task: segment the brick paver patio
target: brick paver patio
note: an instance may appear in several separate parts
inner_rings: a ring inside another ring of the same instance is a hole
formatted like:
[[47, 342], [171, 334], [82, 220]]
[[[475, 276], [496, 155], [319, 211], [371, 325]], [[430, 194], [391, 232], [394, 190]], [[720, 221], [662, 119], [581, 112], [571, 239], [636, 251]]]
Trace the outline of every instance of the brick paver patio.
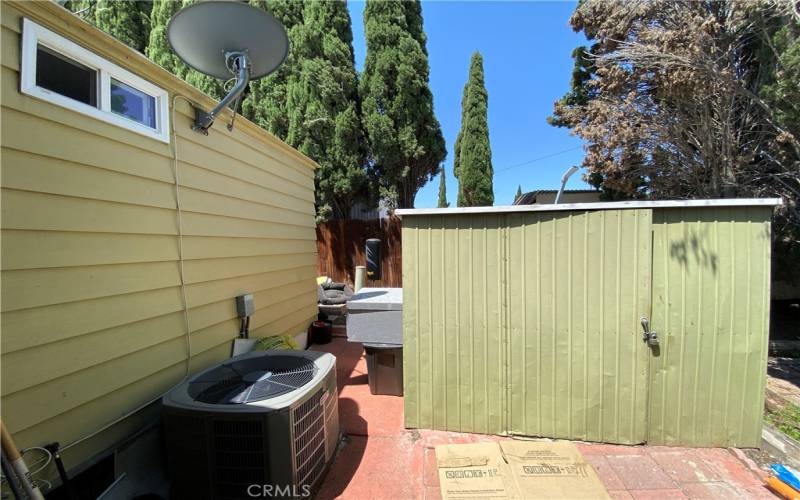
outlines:
[[[372, 395], [369, 390], [366, 365], [362, 346], [336, 337], [330, 344], [311, 347], [317, 350], [330, 352], [337, 356], [340, 421], [346, 440], [328, 473], [317, 498], [324, 500], [336, 498], [357, 500], [368, 499], [440, 499], [434, 448], [437, 444], [494, 441], [508, 438], [496, 436], [425, 430], [403, 429], [403, 401], [400, 397]], [[644, 446], [626, 446], [583, 443], [578, 442], [577, 446], [599, 475], [611, 497], [616, 499], [643, 498], [776, 498], [765, 488], [757, 467], [738, 450], [724, 449], [702, 449]]]

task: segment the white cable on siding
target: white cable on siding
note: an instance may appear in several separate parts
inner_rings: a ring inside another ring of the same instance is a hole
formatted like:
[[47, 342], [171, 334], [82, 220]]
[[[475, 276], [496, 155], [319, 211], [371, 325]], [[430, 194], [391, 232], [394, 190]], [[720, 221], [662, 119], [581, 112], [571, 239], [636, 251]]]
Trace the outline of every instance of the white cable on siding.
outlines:
[[[171, 116], [171, 141], [173, 157], [173, 172], [176, 202], [176, 212], [178, 244], [179, 272], [183, 310], [184, 324], [186, 332], [185, 338], [186, 342], [186, 361], [184, 377], [178, 383], [182, 383], [189, 377], [191, 369], [191, 359], [192, 355], [188, 308], [184, 270], [182, 221], [182, 217], [179, 186], [179, 174], [177, 136], [175, 125], [175, 106], [178, 99], [184, 99], [191, 107], [195, 105], [185, 96], [175, 94], [172, 99]], [[138, 406], [92, 432], [62, 447], [62, 451], [66, 450], [94, 437], [113, 426], [161, 399], [166, 392]]]

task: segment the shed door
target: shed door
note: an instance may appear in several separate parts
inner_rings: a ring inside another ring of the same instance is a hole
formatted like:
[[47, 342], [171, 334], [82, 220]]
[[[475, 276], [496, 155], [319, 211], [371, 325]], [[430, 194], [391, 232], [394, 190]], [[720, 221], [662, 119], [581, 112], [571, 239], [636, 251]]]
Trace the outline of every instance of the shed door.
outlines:
[[670, 445], [759, 447], [760, 441], [768, 331], [770, 226], [772, 209], [767, 207], [657, 209], [653, 223], [653, 314], [651, 325], [661, 338], [660, 351], [653, 358], [650, 412], [649, 443]]
[[650, 210], [603, 210], [590, 212], [521, 213], [508, 216], [509, 228], [507, 245], [508, 263], [520, 267], [507, 269], [507, 296], [508, 366], [507, 427], [512, 433], [618, 443], [641, 443], [647, 440], [647, 392], [649, 380], [650, 350], [642, 340], [640, 317], [650, 315], [652, 250]]

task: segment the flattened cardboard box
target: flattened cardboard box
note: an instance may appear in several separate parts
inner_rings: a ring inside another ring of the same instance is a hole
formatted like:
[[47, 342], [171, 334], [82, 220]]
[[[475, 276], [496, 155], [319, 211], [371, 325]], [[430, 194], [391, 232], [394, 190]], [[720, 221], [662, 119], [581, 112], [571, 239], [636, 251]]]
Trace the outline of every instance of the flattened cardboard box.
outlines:
[[456, 499], [462, 500], [477, 498], [510, 498], [510, 493], [516, 489], [509, 470], [499, 447], [496, 443], [474, 443], [455, 445], [440, 445], [435, 448], [441, 491], [443, 500]]
[[436, 452], [442, 498], [446, 500], [460, 500], [488, 498], [529, 499], [533, 498], [608, 499], [608, 494], [595, 472], [572, 443], [564, 442], [507, 441], [496, 443], [483, 443], [436, 446]]
[[610, 499], [604, 486], [592, 467], [587, 463], [575, 445], [569, 442], [519, 441], [501, 441], [499, 445], [513, 477], [520, 498], [559, 498], [582, 499]]

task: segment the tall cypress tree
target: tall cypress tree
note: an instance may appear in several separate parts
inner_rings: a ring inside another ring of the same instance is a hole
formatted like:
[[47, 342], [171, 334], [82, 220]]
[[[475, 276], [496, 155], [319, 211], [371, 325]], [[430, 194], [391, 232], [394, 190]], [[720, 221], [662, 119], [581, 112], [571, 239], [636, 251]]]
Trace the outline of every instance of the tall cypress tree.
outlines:
[[[463, 132], [463, 122], [465, 124], [468, 99], [469, 81], [464, 87], [462, 93], [462, 113], [461, 117], [462, 127], [457, 136], [454, 146], [454, 165], [453, 169], [455, 178], [459, 179], [460, 162], [461, 154], [461, 144]], [[457, 206], [463, 206], [463, 200], [461, 188], [461, 184], [460, 181], [456, 200]]]
[[446, 186], [445, 169], [443, 165], [441, 168], [440, 181], [438, 201], [437, 208], [448, 208], [450, 204], [447, 200], [446, 193]]
[[112, 0], [68, 0], [62, 5], [69, 10], [125, 44], [141, 52], [145, 51], [148, 43], [150, 28], [150, 14], [152, 7], [152, 2], [145, 0], [116, 1]]
[[143, 53], [148, 43], [150, 30], [150, 13], [152, 6], [150, 1], [136, 1], [98, 0], [94, 8], [94, 22], [96, 26], [125, 44]]
[[[225, 82], [216, 78], [204, 74], [196, 70], [189, 68], [183, 78], [188, 83], [195, 87], [214, 99], [221, 100], [227, 93], [225, 90]], [[234, 78], [233, 73], [230, 78]]]
[[401, 208], [412, 207], [417, 191], [437, 174], [440, 164], [447, 154], [439, 123], [433, 112], [433, 97], [428, 85], [429, 69], [421, 9], [419, 1], [397, 2], [367, 0], [364, 13], [367, 53], [360, 89], [363, 102], [364, 125], [368, 134], [382, 196]]
[[295, 29], [294, 64], [286, 85], [288, 120], [287, 142], [320, 164], [316, 173], [318, 217], [323, 219], [347, 217], [354, 202], [361, 194], [366, 183], [366, 143], [363, 132], [357, 93], [357, 79], [352, 44], [351, 20], [345, 2], [337, 0], [308, 2], [304, 5], [302, 29]]
[[472, 55], [469, 73], [462, 100], [462, 126], [458, 136], [456, 149], [457, 167], [455, 173], [459, 180], [458, 206], [490, 206], [494, 203], [493, 186], [493, 171], [489, 138], [487, 110], [488, 106], [488, 94], [485, 88], [482, 56], [477, 51]]
[[296, 0], [250, 0], [250, 4], [265, 10], [275, 17], [286, 29], [290, 44], [290, 51], [284, 63], [273, 73], [264, 78], [251, 82], [249, 86], [249, 95], [244, 98], [242, 105], [242, 114], [246, 117], [282, 140], [287, 140], [289, 128], [289, 115], [287, 105], [288, 96], [287, 87], [289, 79], [295, 72], [296, 50], [303, 26], [303, 2]]
[[167, 27], [170, 20], [182, 7], [183, 4], [179, 1], [169, 0], [153, 0], [150, 18], [151, 22], [151, 30], [149, 36], [149, 42], [146, 51], [146, 55], [155, 62], [165, 69], [182, 78], [184, 78], [189, 68], [179, 59], [171, 49], [167, 36]]
[[521, 185], [518, 185], [518, 189], [514, 199], [514, 203], [515, 202], [520, 198], [522, 197], [523, 193], [521, 187]]

